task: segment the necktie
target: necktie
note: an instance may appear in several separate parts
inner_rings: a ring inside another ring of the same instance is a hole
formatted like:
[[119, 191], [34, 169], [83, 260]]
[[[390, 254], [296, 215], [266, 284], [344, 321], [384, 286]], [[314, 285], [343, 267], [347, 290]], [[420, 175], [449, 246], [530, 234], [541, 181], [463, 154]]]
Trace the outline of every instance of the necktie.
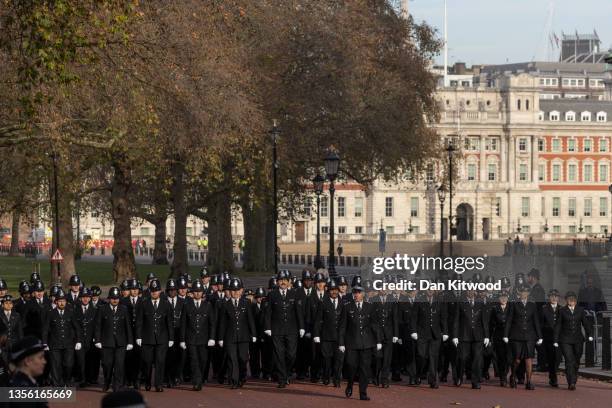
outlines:
[[154, 304], [154, 308], [156, 311], [158, 307], [157, 302], [158, 301], [154, 301], [153, 304]]
[[238, 300], [235, 299], [234, 302], [234, 307], [237, 308], [238, 306]]
[[172, 298], [172, 306], [174, 310], [175, 307], [175, 298]]
[[357, 305], [358, 306], [358, 310], [361, 311], [362, 306], [360, 301]]
[[10, 312], [7, 312], [6, 316], [8, 321], [9, 319], [10, 321]]
[[337, 309], [337, 299], [335, 299], [333, 300], [334, 308], [335, 309]]
[[63, 317], [63, 310], [60, 310], [59, 314], [60, 312], [60, 317]]
[[113, 314], [116, 314], [116, 310], [117, 310], [116, 306], [113, 306]]
[[286, 297], [285, 292], [283, 289], [282, 294], [282, 298], [285, 299], [285, 295]]
[[87, 306], [83, 306], [83, 314], [85, 314], [87, 310]]
[[136, 303], [136, 298], [132, 298], [132, 303], [135, 307]]
[[324, 299], [323, 298], [323, 293], [320, 293], [320, 300]]
[[198, 308], [200, 307], [200, 302], [198, 301], [197, 300], [195, 304], [197, 309]]

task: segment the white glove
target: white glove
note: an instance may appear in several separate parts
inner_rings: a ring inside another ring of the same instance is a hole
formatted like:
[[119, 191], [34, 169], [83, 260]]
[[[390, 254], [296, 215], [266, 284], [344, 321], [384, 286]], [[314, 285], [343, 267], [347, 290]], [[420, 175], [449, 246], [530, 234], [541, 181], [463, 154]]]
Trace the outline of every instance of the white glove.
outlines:
[[136, 339], [136, 343], [139, 347], [142, 346], [142, 339]]
[[394, 343], [394, 344], [398, 342], [398, 337], [393, 337], [392, 339], [392, 343]]
[[458, 346], [459, 340], [458, 338], [454, 338], [453, 337], [452, 342], [456, 348]]
[[591, 342], [594, 340], [593, 337], [588, 337], [588, 341]]
[[304, 337], [305, 333], [305, 330], [304, 329], [300, 329], [299, 332], [299, 334], [300, 338]]
[[487, 347], [488, 347], [489, 343], [490, 343], [490, 339], [489, 338], [485, 338], [484, 341], [484, 346]]
[[400, 337], [398, 340], [398, 344], [402, 345], [403, 343], [403, 341]]
[[133, 345], [131, 344], [127, 344], [126, 349], [126, 351], [130, 351], [133, 350]]
[[264, 332], [267, 336], [271, 336], [272, 335], [271, 330], [265, 330]]
[[99, 349], [102, 349], [102, 344], [98, 342], [99, 343], [95, 343], [95, 347]]
[[310, 337], [311, 339], [312, 334], [310, 333], [305, 333], [305, 337], [309, 339]]
[[444, 334], [442, 337], [442, 341], [444, 342], [448, 340], [449, 336]]
[[207, 346], [211, 347], [215, 345], [215, 340], [211, 339], [209, 340], [208, 341]]
[[45, 346], [44, 351], [49, 351], [49, 347], [47, 346]]
[[224, 342], [225, 341], [222, 340], [218, 341], [218, 343], [219, 347], [223, 347]]
[[553, 345], [554, 347], [558, 348], [559, 346], [559, 344], [555, 342]]
[[538, 346], [542, 344], [543, 342], [543, 340], [542, 339], [538, 339], [538, 342], [537, 340], [536, 345], [538, 345]]
[[339, 348], [338, 348], [340, 352], [344, 353], [346, 349], [345, 350], [345, 346], [339, 346]]
[[257, 337], [252, 337], [252, 342], [255, 343], [257, 342]]
[[412, 333], [411, 336], [412, 339], [414, 340], [418, 340], [418, 334], [416, 333]]
[[315, 342], [313, 343], [320, 343], [320, 337], [314, 337], [313, 341]]
[[170, 341], [168, 342], [168, 346], [169, 348], [173, 347], [174, 343], [174, 341]]
[[510, 340], [506, 337], [504, 337], [503, 340], [504, 343], [508, 343], [509, 341]]
[[83, 345], [79, 342], [80, 343], [76, 343], [74, 349], [77, 351], [81, 350], [82, 346]]
[[382, 350], [382, 344], [378, 343], [377, 345], [376, 343], [376, 350], [378, 351]]
[[179, 347], [183, 349], [184, 350], [186, 350], [187, 347], [185, 342], [180, 342], [179, 345]]

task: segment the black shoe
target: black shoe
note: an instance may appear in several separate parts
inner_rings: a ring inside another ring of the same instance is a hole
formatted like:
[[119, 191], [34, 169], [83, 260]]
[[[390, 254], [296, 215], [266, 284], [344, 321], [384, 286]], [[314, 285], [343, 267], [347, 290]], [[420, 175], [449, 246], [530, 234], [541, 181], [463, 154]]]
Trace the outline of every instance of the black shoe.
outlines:
[[535, 390], [535, 386], [530, 382], [527, 382], [525, 388], [528, 390]]
[[330, 381], [329, 379], [325, 379], [324, 381], [323, 379], [323, 384], [325, 385], [329, 385]]
[[457, 387], [460, 387], [462, 384], [462, 380], [460, 379], [458, 379], [454, 381], [454, 385]]
[[145, 389], [146, 391], [150, 391], [151, 389], [151, 384], [145, 384]]
[[472, 389], [481, 389], [481, 385], [478, 383], [473, 383], [472, 385]]
[[379, 386], [379, 382], [378, 379], [374, 379], [373, 378], [372, 383], [374, 386]]
[[431, 383], [430, 386], [430, 388], [434, 389], [438, 389], [439, 387], [438, 383], [436, 381], [435, 383]]
[[442, 383], [446, 383], [447, 381], [447, 376], [440, 376], [439, 382]]
[[382, 386], [382, 388], [388, 388], [391, 386], [387, 383], [383, 383]]
[[362, 395], [361, 397], [360, 395], [360, 400], [369, 401], [370, 399], [370, 397], [366, 395]]
[[484, 376], [483, 376], [485, 380], [489, 380], [490, 378], [490, 376], [488, 372], [484, 373]]
[[287, 384], [285, 385], [289, 385], [290, 384], [290, 380], [288, 379], [286, 379], [285, 383]]
[[572, 391], [576, 390], [576, 385], [574, 384], [569, 384], [568, 386], [568, 390], [572, 390]]
[[198, 384], [193, 386], [193, 391], [201, 391], [202, 389], [202, 384]]
[[419, 377], [418, 376], [415, 380], [415, 385], [420, 385], [421, 383], [421, 378]]
[[517, 383], [515, 378], [513, 377], [511, 377], [510, 380], [510, 387], [513, 388], [517, 388]]
[[232, 383], [231, 387], [229, 388], [231, 389], [235, 389], [239, 388], [239, 385], [236, 383]]
[[549, 380], [549, 385], [552, 387], [558, 388], [559, 386], [558, 382], [555, 380], [551, 380], [550, 382]]
[[345, 391], [345, 394], [347, 398], [351, 398], [352, 394], [352, 385], [347, 385], [347, 387]]
[[400, 382], [402, 380], [400, 375], [394, 375], [396, 376], [392, 376], [392, 381], [396, 382]]
[[82, 382], [79, 384], [79, 388], [84, 388], [88, 386], [88, 383], [86, 382]]
[[103, 392], [108, 392], [110, 388], [111, 387], [107, 384], [104, 384], [103, 388], [102, 389]]
[[277, 388], [286, 388], [286, 383], [284, 382], [279, 382], [277, 386]]
[[162, 392], [165, 390], [161, 387], [155, 387], [155, 392]]
[[525, 384], [525, 380], [523, 379], [519, 379], [518, 382], [519, 385], [521, 385]]
[[505, 379], [501, 379], [500, 381], [500, 385], [501, 387], [505, 387], [506, 385], [506, 381]]
[[340, 385], [340, 381], [338, 381], [334, 380], [333, 383], [334, 387], [336, 388], [340, 388], [341, 384]]
[[414, 379], [410, 378], [409, 381], [408, 385], [409, 384], [411, 386], [412, 386], [416, 385], [416, 381]]

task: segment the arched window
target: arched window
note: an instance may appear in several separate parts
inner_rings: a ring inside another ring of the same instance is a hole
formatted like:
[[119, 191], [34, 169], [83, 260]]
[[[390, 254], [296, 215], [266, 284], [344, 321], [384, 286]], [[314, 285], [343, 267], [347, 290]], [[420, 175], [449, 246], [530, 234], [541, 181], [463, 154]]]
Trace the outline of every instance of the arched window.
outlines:
[[517, 101], [517, 108], [520, 112], [521, 108], [521, 101], [519, 98]]
[[526, 99], [525, 102], [525, 106], [527, 111], [529, 111], [530, 107], [530, 103], [529, 99]]

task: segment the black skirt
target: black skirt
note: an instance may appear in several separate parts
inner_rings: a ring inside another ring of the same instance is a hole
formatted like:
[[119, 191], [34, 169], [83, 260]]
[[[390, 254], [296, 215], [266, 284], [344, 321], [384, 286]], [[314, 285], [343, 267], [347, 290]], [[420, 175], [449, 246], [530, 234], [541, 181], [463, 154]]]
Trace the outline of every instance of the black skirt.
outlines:
[[518, 359], [535, 358], [535, 347], [536, 341], [527, 341], [511, 340], [512, 354], [514, 359]]

